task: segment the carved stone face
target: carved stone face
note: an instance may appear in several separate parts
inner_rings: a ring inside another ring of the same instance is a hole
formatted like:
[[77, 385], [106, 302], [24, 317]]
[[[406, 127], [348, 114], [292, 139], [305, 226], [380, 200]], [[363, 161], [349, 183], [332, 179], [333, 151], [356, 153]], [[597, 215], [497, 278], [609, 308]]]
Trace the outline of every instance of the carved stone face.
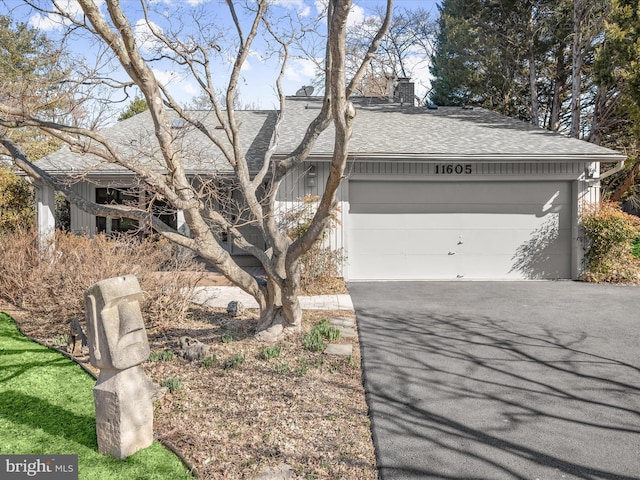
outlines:
[[142, 291], [135, 276], [130, 275], [103, 280], [89, 287], [85, 293], [85, 299], [90, 355], [90, 361], [96, 368], [126, 369], [144, 362], [148, 357], [150, 350], [139, 303], [142, 296]]

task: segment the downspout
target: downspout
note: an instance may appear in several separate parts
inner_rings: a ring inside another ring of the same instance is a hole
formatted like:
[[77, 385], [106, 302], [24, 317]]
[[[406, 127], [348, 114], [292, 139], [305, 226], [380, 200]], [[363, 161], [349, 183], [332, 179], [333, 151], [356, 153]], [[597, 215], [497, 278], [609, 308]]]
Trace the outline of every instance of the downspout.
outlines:
[[619, 161], [617, 165], [611, 169], [601, 174], [598, 178], [598, 180], [601, 180], [619, 172], [623, 170], [625, 165], [626, 159], [624, 159]]

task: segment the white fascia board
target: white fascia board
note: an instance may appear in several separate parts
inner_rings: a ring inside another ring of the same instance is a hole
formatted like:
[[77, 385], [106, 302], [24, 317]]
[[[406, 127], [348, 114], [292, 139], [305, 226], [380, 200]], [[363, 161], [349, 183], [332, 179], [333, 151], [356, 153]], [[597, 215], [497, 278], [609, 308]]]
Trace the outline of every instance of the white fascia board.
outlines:
[[[432, 163], [447, 162], [506, 163], [547, 162], [590, 162], [613, 163], [625, 160], [627, 156], [614, 153], [608, 155], [596, 154], [526, 155], [482, 154], [476, 155], [424, 154], [349, 154], [348, 161], [383, 162], [398, 162], [402, 161]], [[333, 157], [329, 154], [321, 154], [319, 155], [311, 155], [304, 161], [309, 162], [330, 162]]]

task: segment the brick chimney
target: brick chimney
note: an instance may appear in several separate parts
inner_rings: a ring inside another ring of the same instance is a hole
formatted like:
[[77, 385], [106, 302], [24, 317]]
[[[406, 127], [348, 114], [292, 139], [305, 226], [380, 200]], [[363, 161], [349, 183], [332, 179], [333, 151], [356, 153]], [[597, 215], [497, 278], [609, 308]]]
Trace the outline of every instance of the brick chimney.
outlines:
[[399, 77], [397, 81], [394, 92], [394, 102], [398, 102], [404, 105], [410, 105], [412, 106], [416, 103], [414, 102], [415, 96], [415, 90], [414, 83], [410, 81], [410, 78], [404, 77]]

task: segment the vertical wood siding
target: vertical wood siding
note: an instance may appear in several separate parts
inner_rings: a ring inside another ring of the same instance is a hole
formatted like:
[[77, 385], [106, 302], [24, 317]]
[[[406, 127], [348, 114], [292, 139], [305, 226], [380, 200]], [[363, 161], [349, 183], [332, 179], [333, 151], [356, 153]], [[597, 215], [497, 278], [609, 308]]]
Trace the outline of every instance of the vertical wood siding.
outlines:
[[[77, 233], [93, 235], [96, 230], [96, 225], [95, 216], [87, 213], [81, 210], [71, 203], [70, 209], [71, 231]], [[86, 182], [82, 182], [73, 185], [73, 190], [82, 197], [91, 201], [95, 201], [95, 185]]]

